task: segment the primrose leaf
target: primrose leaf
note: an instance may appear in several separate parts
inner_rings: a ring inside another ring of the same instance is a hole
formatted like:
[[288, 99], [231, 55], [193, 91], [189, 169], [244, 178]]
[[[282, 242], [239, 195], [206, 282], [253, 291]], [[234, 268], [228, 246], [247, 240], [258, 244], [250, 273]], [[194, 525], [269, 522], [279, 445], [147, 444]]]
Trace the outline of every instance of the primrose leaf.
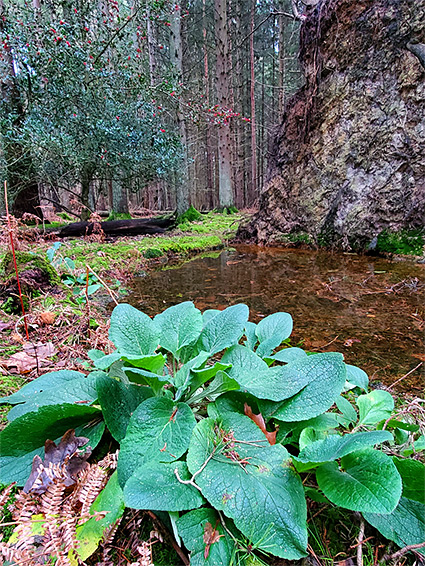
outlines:
[[317, 416], [326, 411], [331, 407], [343, 389], [346, 377], [346, 370], [342, 355], [338, 353], [323, 353], [310, 356], [297, 362], [289, 363], [281, 368], [286, 378], [302, 386], [298, 393], [282, 402], [267, 406], [263, 413], [282, 421], [298, 421], [307, 420]]
[[[31, 471], [33, 457], [38, 454], [40, 456], [44, 454], [44, 446], [47, 439], [59, 441], [67, 430], [74, 428], [77, 436], [84, 436], [90, 438], [88, 431], [79, 429], [79, 425], [86, 425], [93, 419], [101, 415], [99, 409], [89, 406], [63, 403], [59, 405], [48, 405], [40, 407], [37, 411], [27, 413], [18, 417], [10, 423], [0, 433], [1, 454], [0, 459], [0, 483], [6, 484], [16, 481], [18, 486], [24, 485]], [[95, 447], [94, 443], [90, 442], [91, 448]]]
[[381, 390], [374, 390], [368, 394], [359, 396], [356, 402], [359, 408], [359, 425], [374, 425], [379, 422], [387, 419], [391, 417], [391, 414], [394, 408], [394, 400], [389, 392]]
[[206, 501], [195, 487], [179, 482], [175, 473], [176, 469], [181, 480], [189, 480], [191, 476], [188, 471], [186, 463], [179, 461], [170, 463], [147, 463], [137, 468], [135, 472], [127, 481], [124, 488], [124, 497], [126, 506], [136, 509], [173, 512], [195, 509], [203, 505]]
[[97, 378], [96, 385], [98, 397], [106, 424], [113, 438], [119, 442], [125, 437], [126, 430], [131, 416], [137, 407], [145, 400], [153, 395], [153, 391], [148, 387], [122, 383], [108, 376], [101, 376]]
[[293, 320], [290, 314], [282, 312], [277, 312], [266, 317], [259, 322], [256, 329], [256, 334], [260, 343], [255, 352], [261, 357], [267, 356], [286, 339], [291, 335], [293, 327]]
[[228, 350], [222, 359], [223, 362], [232, 364], [232, 368], [227, 372], [231, 378], [235, 380], [244, 390], [261, 399], [269, 399], [273, 401], [280, 401], [288, 398], [299, 392], [308, 382], [311, 363], [309, 357], [304, 361], [298, 362], [285, 366], [280, 366], [269, 368], [266, 362], [261, 359], [257, 354], [245, 346], [237, 345]]
[[387, 431], [373, 431], [369, 432], [363, 432], [351, 433], [341, 436], [337, 434], [333, 434], [323, 439], [315, 441], [304, 448], [300, 453], [297, 459], [302, 462], [325, 462], [335, 460], [366, 447], [393, 440], [392, 434]]
[[223, 312], [218, 309], [207, 309], [202, 313], [203, 325], [204, 327], [209, 321], [211, 319], [215, 316], [221, 312]]
[[341, 465], [344, 471], [340, 470], [336, 462], [327, 462], [316, 469], [316, 476], [319, 487], [327, 498], [335, 505], [355, 511], [388, 514], [394, 510], [400, 500], [402, 484], [400, 475], [390, 457], [383, 453], [370, 448], [366, 448], [349, 454], [341, 459]]
[[209, 319], [202, 331], [198, 341], [198, 345], [200, 349], [210, 353], [210, 355], [217, 353], [237, 343], [243, 332], [248, 319], [249, 311], [248, 307], [242, 304], [238, 304], [227, 308]]
[[352, 405], [345, 397], [339, 396], [336, 400], [336, 404], [337, 408], [342, 412], [343, 418], [344, 426], [348, 427], [352, 423], [356, 422], [357, 418], [357, 413]]
[[99, 357], [98, 357], [94, 360], [94, 364], [96, 368], [103, 370], [105, 370], [109, 368], [112, 364], [121, 358], [121, 354], [118, 352], [113, 352], [113, 353]]
[[[213, 509], [207, 508], [195, 510], [185, 514], [177, 520], [177, 527], [186, 547], [190, 550], [190, 562], [191, 566], [227, 566], [232, 563], [232, 558], [235, 546], [234, 541], [224, 529], [221, 523], [218, 515]], [[208, 537], [208, 530], [212, 530], [217, 533], [215, 537]]]
[[[381, 533], [385, 537], [395, 542], [398, 546], [403, 547], [416, 544], [421, 544], [425, 539], [425, 503], [424, 499], [425, 481], [425, 466], [421, 462], [409, 459], [393, 458], [393, 461], [401, 476], [403, 488], [402, 496], [398, 505], [391, 514], [386, 514], [364, 513], [365, 519]], [[417, 549], [420, 554], [425, 555], [425, 548]]]
[[205, 398], [209, 398], [209, 401], [214, 401], [220, 396], [230, 391], [237, 390], [239, 389], [239, 384], [234, 380], [229, 377], [226, 372], [222, 371], [218, 371], [214, 379], [204, 390], [199, 393], [195, 393], [188, 401], [190, 403], [196, 403]]
[[203, 326], [202, 314], [194, 305], [191, 301], [187, 301], [168, 308], [163, 312], [155, 317], [154, 321], [158, 326], [161, 332], [160, 339], [160, 346], [172, 353], [175, 358], [178, 358], [178, 350], [183, 347], [195, 342], [198, 338], [202, 330]]
[[296, 347], [291, 347], [289, 348], [285, 348], [273, 355], [267, 356], [267, 360], [268, 359], [285, 363], [289, 363], [295, 361], [308, 357], [306, 352], [300, 348]]
[[420, 461], [409, 459], [403, 459], [394, 457], [393, 461], [397, 468], [402, 478], [403, 487], [403, 491], [402, 493], [403, 497], [425, 504], [425, 465]]
[[158, 346], [160, 333], [158, 326], [149, 316], [135, 308], [127, 304], [120, 304], [114, 308], [111, 317], [109, 335], [110, 340], [113, 342], [119, 352], [128, 355], [148, 355], [153, 354]]
[[271, 446], [256, 424], [246, 416], [233, 413], [224, 413], [218, 422], [211, 418], [204, 419], [198, 423], [191, 438], [187, 461], [189, 470], [193, 474], [197, 473], [195, 481], [208, 501], [216, 508], [232, 519], [239, 530], [258, 548], [287, 559], [295, 559], [306, 556], [307, 535], [306, 524], [306, 503], [301, 480], [290, 464], [290, 456], [284, 447], [280, 445]]
[[121, 443], [118, 465], [118, 472], [120, 483], [122, 487], [134, 472], [136, 468], [148, 462], [172, 462], [179, 459], [187, 450], [192, 431], [196, 423], [193, 413], [189, 406], [184, 403], [176, 403], [166, 397], [155, 397], [146, 400], [137, 407], [129, 421], [125, 437]]
[[134, 367], [141, 368], [147, 370], [156, 374], [161, 374], [163, 370], [166, 360], [165, 356], [160, 353], [158, 354], [149, 355], [143, 356], [137, 355], [132, 355], [122, 356], [123, 360], [124, 361]]
[[103, 490], [99, 494], [90, 508], [90, 513], [101, 512], [106, 512], [106, 515], [100, 519], [97, 517], [92, 517], [81, 525], [77, 525], [76, 530], [76, 538], [79, 543], [76, 549], [77, 554], [82, 561], [86, 561], [97, 549], [104, 536], [110, 529], [123, 515], [125, 508], [122, 489], [120, 488], [116, 472], [114, 472]]
[[247, 339], [245, 343], [246, 347], [247, 347], [251, 350], [254, 350], [256, 343], [257, 345], [258, 339], [256, 334], [256, 330], [257, 326], [255, 323], [251, 322], [248, 321], [245, 326], [245, 328], [244, 332]]
[[75, 371], [65, 370], [45, 374], [23, 386], [20, 390], [7, 397], [0, 398], [0, 403], [9, 403], [15, 405], [8, 413], [8, 420], [11, 421], [27, 413], [36, 411], [39, 407], [61, 403], [78, 403], [90, 405], [96, 400], [97, 396], [94, 378]]
[[367, 391], [369, 384], [369, 379], [367, 373], [363, 370], [357, 367], [352, 365], [346, 364], [347, 374], [347, 382], [352, 385], [356, 386], [365, 391]]
[[[363, 513], [365, 520], [374, 527], [386, 538], [393, 541], [400, 547], [414, 545], [423, 543], [425, 539], [425, 505], [410, 499], [402, 497], [396, 509], [390, 514]], [[425, 556], [425, 548], [420, 548], [415, 551]]]

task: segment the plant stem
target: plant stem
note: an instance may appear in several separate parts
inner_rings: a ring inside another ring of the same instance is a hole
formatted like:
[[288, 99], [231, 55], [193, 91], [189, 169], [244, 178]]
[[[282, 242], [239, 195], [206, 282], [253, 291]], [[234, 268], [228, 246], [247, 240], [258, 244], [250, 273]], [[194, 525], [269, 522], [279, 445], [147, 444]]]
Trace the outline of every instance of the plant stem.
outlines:
[[363, 566], [363, 544], [365, 525], [363, 518], [362, 517], [360, 520], [360, 528], [358, 537], [357, 554], [357, 566]]
[[29, 341], [29, 337], [28, 328], [21, 289], [19, 276], [16, 259], [14, 242], [13, 237], [8, 206], [7, 181], [4, 181], [4, 193], [6, 213], [8, 225], [8, 229], [10, 238], [11, 248], [14, 264], [17, 279], [17, 283], [20, 300], [23, 317], [27, 341]]

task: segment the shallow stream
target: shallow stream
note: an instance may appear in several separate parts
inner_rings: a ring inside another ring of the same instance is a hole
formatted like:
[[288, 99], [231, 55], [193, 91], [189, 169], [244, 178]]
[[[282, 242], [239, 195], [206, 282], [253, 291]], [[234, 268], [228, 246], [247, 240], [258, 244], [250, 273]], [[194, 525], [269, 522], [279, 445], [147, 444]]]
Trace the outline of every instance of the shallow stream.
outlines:
[[313, 351], [338, 351], [344, 353], [346, 362], [361, 367], [368, 372], [371, 382], [389, 385], [402, 378], [395, 388], [417, 395], [423, 393], [425, 359], [424, 346], [425, 314], [425, 266], [408, 261], [393, 261], [349, 254], [341, 254], [249, 246], [237, 246], [237, 248], [222, 252], [212, 257], [199, 257], [183, 264], [158, 266], [158, 270], [143, 277], [136, 277], [132, 284], [131, 303], [151, 316], [178, 302], [192, 300], [199, 309], [222, 308], [238, 303], [246, 303], [250, 308], [250, 320], [257, 322], [263, 317], [277, 311], [289, 312], [294, 320], [294, 331], [291, 337], [291, 343]]

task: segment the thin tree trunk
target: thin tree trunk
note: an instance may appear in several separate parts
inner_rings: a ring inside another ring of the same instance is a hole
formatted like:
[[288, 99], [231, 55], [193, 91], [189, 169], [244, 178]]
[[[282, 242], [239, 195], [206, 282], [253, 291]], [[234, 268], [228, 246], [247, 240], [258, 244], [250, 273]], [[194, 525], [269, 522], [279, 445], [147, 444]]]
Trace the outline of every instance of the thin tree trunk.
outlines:
[[[279, 96], [279, 105], [278, 103], [279, 112], [278, 119], [280, 124], [283, 118], [285, 99], [285, 24], [286, 22], [285, 17], [281, 14], [279, 17], [279, 90], [278, 88]], [[280, 0], [279, 5], [280, 11], [283, 12], [284, 6]]]
[[[213, 181], [213, 156], [212, 147], [211, 124], [207, 120], [205, 129], [206, 145], [206, 153], [207, 189], [207, 205], [210, 209], [214, 209], [214, 193], [215, 193]], [[207, 38], [206, 7], [206, 0], [203, 0], [203, 40], [204, 62], [204, 82], [205, 96], [207, 108], [211, 107], [210, 106], [209, 70]]]
[[156, 38], [156, 31], [154, 23], [152, 19], [151, 19], [150, 0], [146, 0], [147, 18], [147, 32], [148, 52], [149, 62], [150, 78], [150, 82], [151, 86], [155, 86], [157, 73], [156, 70], [156, 56], [155, 51], [157, 43]]
[[255, 96], [255, 65], [254, 42], [255, 13], [256, 9], [256, 0], [251, 0], [251, 12], [250, 57], [250, 64], [251, 76], [250, 91], [251, 113], [251, 190], [249, 204], [252, 205], [256, 198], [257, 172], [257, 153], [256, 130], [256, 119]]
[[[182, 174], [180, 180], [178, 180], [176, 190], [177, 210], [178, 214], [184, 213], [189, 207], [190, 202], [189, 185], [187, 134], [187, 130], [182, 95], [180, 95], [177, 110], [177, 119], [183, 152]], [[181, 7], [176, 7], [171, 18], [171, 59], [175, 67], [177, 84], [182, 81], [183, 73], [183, 57], [182, 34], [182, 30]]]
[[[216, 83], [217, 101], [220, 108], [225, 111], [229, 108], [230, 94], [230, 76], [229, 53], [229, 46], [227, 20], [227, 9], [226, 0], [215, 0], [215, 19], [217, 47], [216, 62]], [[220, 207], [228, 207], [233, 205], [232, 170], [231, 163], [232, 157], [230, 128], [228, 122], [223, 120], [218, 127], [218, 157], [219, 179], [219, 201]]]

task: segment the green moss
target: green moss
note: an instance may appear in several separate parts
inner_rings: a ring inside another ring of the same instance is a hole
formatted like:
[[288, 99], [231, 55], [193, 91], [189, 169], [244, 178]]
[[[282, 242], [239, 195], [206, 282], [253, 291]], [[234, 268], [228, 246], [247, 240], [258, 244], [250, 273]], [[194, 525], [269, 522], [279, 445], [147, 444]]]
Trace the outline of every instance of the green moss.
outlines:
[[202, 214], [198, 211], [192, 206], [190, 206], [188, 210], [182, 214], [177, 218], [177, 223], [178, 225], [187, 223], [188, 222], [193, 222], [202, 220]]
[[122, 220], [127, 220], [132, 219], [132, 216], [128, 213], [118, 213], [114, 211], [111, 211], [109, 214], [108, 218], [107, 216], [107, 221]]
[[309, 234], [305, 232], [298, 232], [296, 233], [292, 233], [282, 234], [279, 238], [282, 242], [290, 244], [303, 245], [312, 245], [313, 241]]
[[[0, 381], [0, 397], [8, 396], [21, 388], [25, 383], [25, 379], [17, 375], [3, 375]], [[7, 415], [12, 405], [0, 405], [0, 429], [4, 428], [7, 423]], [[20, 348], [12, 346], [1, 352], [3, 357], [8, 358]]]
[[378, 235], [376, 247], [376, 251], [396, 254], [415, 255], [422, 255], [424, 251], [425, 239], [425, 231], [423, 230], [403, 230], [396, 232], [392, 232], [385, 230]]
[[[24, 252], [16, 251], [15, 254], [16, 261], [19, 273], [23, 271], [38, 268], [47, 276], [48, 282], [52, 285], [60, 285], [61, 281], [59, 276], [53, 266], [48, 261], [48, 260], [41, 256], [30, 252]], [[0, 267], [1, 270], [5, 273], [6, 277], [15, 277], [15, 270], [12, 252], [7, 252], [2, 261]]]
[[57, 216], [58, 216], [67, 222], [73, 222], [76, 220], [70, 216], [70, 215], [65, 212], [62, 212], [57, 214]]
[[143, 254], [146, 259], [152, 259], [160, 257], [164, 255], [162, 251], [156, 248], [148, 248]]

